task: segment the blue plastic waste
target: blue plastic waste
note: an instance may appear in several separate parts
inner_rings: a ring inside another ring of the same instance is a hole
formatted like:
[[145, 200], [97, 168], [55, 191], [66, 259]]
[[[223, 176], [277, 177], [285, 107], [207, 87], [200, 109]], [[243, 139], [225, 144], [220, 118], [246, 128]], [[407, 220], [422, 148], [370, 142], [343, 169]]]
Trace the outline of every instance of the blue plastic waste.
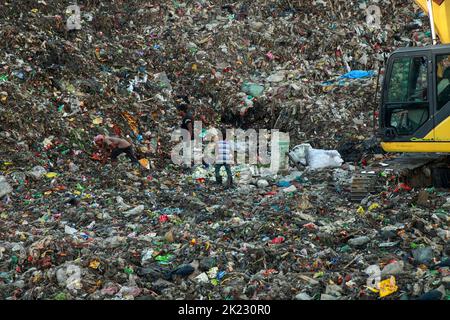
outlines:
[[344, 78], [347, 79], [357, 79], [361, 78], [370, 77], [374, 76], [374, 71], [367, 71], [357, 70], [353, 70], [341, 76], [340, 79]]
[[291, 183], [288, 181], [279, 181], [277, 184], [277, 186], [282, 187], [287, 187], [291, 186]]
[[226, 272], [224, 271], [219, 271], [217, 274], [217, 279], [220, 280], [225, 276]]

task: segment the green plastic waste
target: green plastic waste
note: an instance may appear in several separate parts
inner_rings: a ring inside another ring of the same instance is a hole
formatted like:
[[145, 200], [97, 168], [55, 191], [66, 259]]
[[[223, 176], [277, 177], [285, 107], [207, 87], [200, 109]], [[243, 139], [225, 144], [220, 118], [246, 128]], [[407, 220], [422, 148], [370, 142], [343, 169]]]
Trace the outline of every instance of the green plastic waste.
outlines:
[[159, 262], [161, 264], [169, 264], [171, 259], [174, 256], [170, 254], [168, 254], [166, 255], [161, 256], [161, 255], [156, 257], [155, 260]]
[[241, 91], [245, 92], [247, 94], [252, 96], [253, 97], [259, 97], [263, 94], [264, 90], [264, 88], [262, 85], [246, 82], [245, 81], [241, 87]]
[[436, 276], [439, 275], [439, 271], [435, 270], [431, 270], [427, 273], [430, 275]]
[[0, 272], [0, 279], [3, 279], [2, 282], [8, 284], [10, 284], [14, 282], [14, 281], [11, 276], [7, 277], [3, 275], [6, 273]]
[[216, 279], [212, 279], [211, 281], [211, 285], [212, 283], [215, 287], [216, 286], [219, 284], [219, 281]]
[[54, 298], [56, 300], [65, 300], [67, 299], [65, 293], [61, 292], [61, 293], [56, 294]]
[[124, 270], [125, 273], [129, 275], [134, 273], [134, 270], [133, 269], [129, 267], [125, 267]]
[[322, 278], [324, 276], [324, 272], [322, 271], [315, 273], [313, 277], [314, 278]]
[[207, 134], [207, 130], [204, 128], [203, 128], [201, 133], [199, 135], [200, 138], [204, 138]]
[[448, 212], [446, 210], [442, 209], [439, 209], [434, 212], [434, 213], [440, 217], [445, 219], [448, 215]]

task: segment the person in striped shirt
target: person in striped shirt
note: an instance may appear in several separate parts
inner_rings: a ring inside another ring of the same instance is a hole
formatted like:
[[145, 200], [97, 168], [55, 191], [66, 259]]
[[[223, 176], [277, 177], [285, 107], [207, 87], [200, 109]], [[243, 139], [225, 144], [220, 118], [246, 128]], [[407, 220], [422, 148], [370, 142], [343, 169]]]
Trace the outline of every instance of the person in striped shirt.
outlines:
[[215, 162], [215, 171], [216, 183], [222, 185], [222, 178], [220, 174], [221, 167], [224, 166], [227, 173], [227, 187], [231, 187], [233, 184], [233, 179], [231, 170], [230, 165], [233, 164], [233, 152], [232, 143], [226, 139], [226, 129], [222, 127], [221, 132], [221, 138], [219, 133], [218, 137], [217, 135], [215, 154], [216, 155]]

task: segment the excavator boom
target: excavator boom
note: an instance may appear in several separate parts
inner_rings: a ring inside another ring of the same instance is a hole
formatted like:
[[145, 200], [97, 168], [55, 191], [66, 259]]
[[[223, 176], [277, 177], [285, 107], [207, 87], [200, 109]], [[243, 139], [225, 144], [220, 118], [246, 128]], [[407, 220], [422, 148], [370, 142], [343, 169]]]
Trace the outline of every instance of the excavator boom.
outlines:
[[[431, 0], [432, 4], [434, 23], [436, 32], [442, 44], [450, 44], [450, 0]], [[421, 8], [426, 14], [429, 14], [427, 0], [414, 0]]]

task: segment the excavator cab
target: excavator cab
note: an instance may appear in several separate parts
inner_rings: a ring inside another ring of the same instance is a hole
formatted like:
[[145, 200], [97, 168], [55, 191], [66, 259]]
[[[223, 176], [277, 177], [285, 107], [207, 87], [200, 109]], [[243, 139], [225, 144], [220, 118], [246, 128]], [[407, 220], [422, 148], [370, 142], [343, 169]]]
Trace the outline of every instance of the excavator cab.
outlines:
[[[394, 175], [401, 181], [412, 187], [429, 187], [446, 188], [450, 187], [450, 157], [443, 153], [450, 153], [450, 44], [450, 19], [450, 0], [413, 0], [430, 18], [432, 41], [436, 43], [436, 33], [442, 45], [423, 47], [415, 47], [401, 48], [391, 54], [386, 64], [382, 88], [379, 115], [379, 137], [381, 137], [381, 147], [387, 152], [403, 153], [401, 155], [389, 160], [384, 160]], [[377, 191], [373, 180], [376, 175], [377, 170], [385, 170], [376, 165], [365, 169], [352, 177], [351, 200], [360, 201], [369, 193]]]
[[420, 48], [416, 47], [403, 48], [396, 51], [390, 56], [387, 62], [383, 86], [380, 108], [380, 125], [381, 145], [384, 150], [388, 152], [450, 152], [450, 45], [441, 45]]

